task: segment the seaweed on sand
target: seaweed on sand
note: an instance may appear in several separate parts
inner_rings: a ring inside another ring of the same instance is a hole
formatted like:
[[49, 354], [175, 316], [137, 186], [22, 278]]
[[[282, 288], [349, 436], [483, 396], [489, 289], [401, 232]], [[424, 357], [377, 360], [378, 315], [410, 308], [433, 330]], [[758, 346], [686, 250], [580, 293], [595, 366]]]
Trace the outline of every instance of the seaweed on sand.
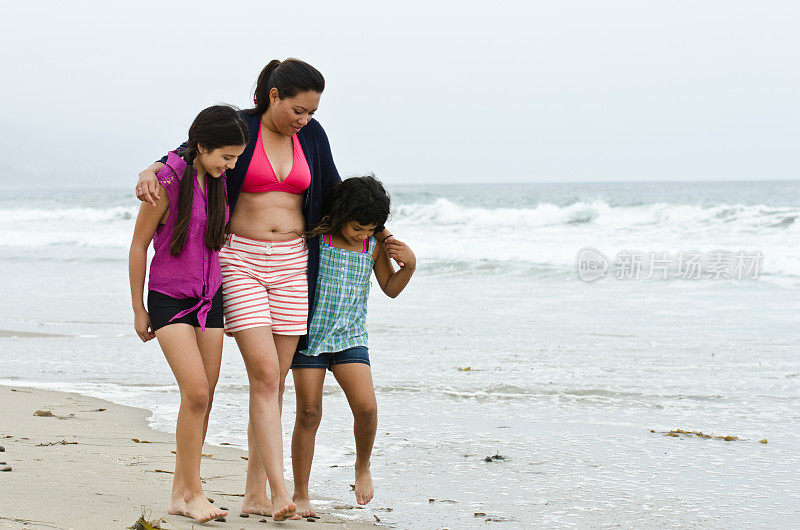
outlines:
[[[680, 429], [675, 429], [665, 433], [664, 436], [675, 437], [695, 437], [705, 439], [715, 439], [727, 441], [737, 441], [740, 439], [736, 436], [729, 435], [725, 436], [718, 436], [706, 434], [700, 431], [692, 431]], [[650, 432], [656, 432], [652, 428]]]
[[148, 521], [145, 517], [145, 511], [144, 507], [142, 510], [142, 514], [138, 520], [130, 527], [127, 528], [134, 530], [164, 530], [160, 523], [170, 523], [167, 519], [163, 517], [156, 520]]

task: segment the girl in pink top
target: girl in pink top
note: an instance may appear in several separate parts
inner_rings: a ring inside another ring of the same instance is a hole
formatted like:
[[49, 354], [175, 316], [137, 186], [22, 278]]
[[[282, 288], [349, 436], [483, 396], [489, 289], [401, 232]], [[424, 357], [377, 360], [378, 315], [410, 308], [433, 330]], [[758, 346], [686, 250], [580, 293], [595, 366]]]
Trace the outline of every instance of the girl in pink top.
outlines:
[[[145, 342], [156, 337], [179, 385], [181, 399], [176, 431], [176, 461], [169, 513], [185, 515], [203, 523], [228, 514], [210, 503], [203, 492], [200, 477], [200, 460], [213, 395], [220, 369], [223, 333], [220, 266], [218, 254], [225, 238], [225, 228], [229, 216], [226, 196], [225, 171], [234, 167], [248, 141], [248, 129], [235, 110], [227, 106], [214, 106], [203, 110], [190, 126], [188, 150], [183, 158], [171, 152], [166, 165], [157, 173], [160, 195], [154, 208], [150, 203], [142, 203], [136, 222], [129, 257], [129, 272], [136, 333]], [[150, 268], [148, 306], [145, 310], [143, 296], [147, 250], [152, 239], [155, 252]]]

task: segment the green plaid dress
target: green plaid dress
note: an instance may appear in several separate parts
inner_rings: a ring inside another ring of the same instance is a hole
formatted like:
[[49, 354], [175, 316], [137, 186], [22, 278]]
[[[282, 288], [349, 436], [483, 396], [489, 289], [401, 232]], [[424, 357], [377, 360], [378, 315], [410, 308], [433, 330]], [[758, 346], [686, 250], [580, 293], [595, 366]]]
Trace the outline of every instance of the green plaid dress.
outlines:
[[366, 314], [371, 275], [374, 264], [372, 254], [377, 239], [370, 237], [364, 253], [332, 247], [328, 242], [330, 236], [320, 237], [320, 250], [319, 267], [313, 316], [309, 328], [308, 348], [300, 352], [305, 355], [316, 356], [322, 353], [338, 352], [357, 346], [367, 346]]

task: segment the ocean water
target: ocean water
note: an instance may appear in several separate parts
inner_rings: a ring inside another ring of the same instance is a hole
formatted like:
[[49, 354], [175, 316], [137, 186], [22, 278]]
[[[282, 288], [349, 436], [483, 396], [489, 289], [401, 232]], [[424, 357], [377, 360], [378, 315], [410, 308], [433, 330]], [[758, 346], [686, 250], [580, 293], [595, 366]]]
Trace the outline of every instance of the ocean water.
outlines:
[[[379, 427], [372, 464], [377, 497], [366, 509], [352, 508], [353, 423], [342, 392], [329, 375], [312, 479], [312, 495], [335, 500], [319, 507], [398, 528], [545, 527], [790, 527], [800, 525], [800, 183], [791, 182], [692, 183], [499, 184], [462, 186], [392, 187], [391, 231], [415, 250], [420, 265], [409, 287], [394, 301], [373, 290], [369, 311], [370, 351], [379, 406]], [[177, 387], [155, 341], [143, 345], [133, 333], [127, 279], [127, 248], [138, 204], [128, 189], [33, 189], [0, 187], [1, 286], [0, 329], [53, 334], [47, 337], [0, 337], [0, 384], [29, 385], [79, 392], [153, 410], [154, 428], [173, 430], [178, 406]], [[226, 338], [222, 370], [209, 431], [209, 441], [246, 445], [247, 379], [235, 341]], [[294, 390], [289, 376], [284, 417], [286, 469], [291, 469], [288, 449], [294, 417]], [[666, 436], [675, 429], [739, 438], [733, 441], [689, 435]]]

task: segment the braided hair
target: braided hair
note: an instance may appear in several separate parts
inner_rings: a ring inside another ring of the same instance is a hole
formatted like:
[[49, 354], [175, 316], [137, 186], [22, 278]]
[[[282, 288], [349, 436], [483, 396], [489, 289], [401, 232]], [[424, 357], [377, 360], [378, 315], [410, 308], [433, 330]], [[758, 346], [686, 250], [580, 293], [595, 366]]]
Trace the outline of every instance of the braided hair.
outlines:
[[[189, 139], [181, 153], [186, 165], [180, 184], [177, 213], [169, 254], [176, 256], [180, 254], [185, 244], [190, 223], [196, 171], [193, 164], [198, 154], [200, 146], [209, 151], [222, 147], [247, 144], [249, 140], [249, 130], [235, 108], [227, 105], [215, 105], [200, 112], [193, 122], [189, 130]], [[227, 203], [224, 182], [218, 178], [206, 178], [206, 195], [208, 199], [208, 219], [205, 232], [205, 246], [218, 251], [224, 242], [225, 232], [225, 215]]]

